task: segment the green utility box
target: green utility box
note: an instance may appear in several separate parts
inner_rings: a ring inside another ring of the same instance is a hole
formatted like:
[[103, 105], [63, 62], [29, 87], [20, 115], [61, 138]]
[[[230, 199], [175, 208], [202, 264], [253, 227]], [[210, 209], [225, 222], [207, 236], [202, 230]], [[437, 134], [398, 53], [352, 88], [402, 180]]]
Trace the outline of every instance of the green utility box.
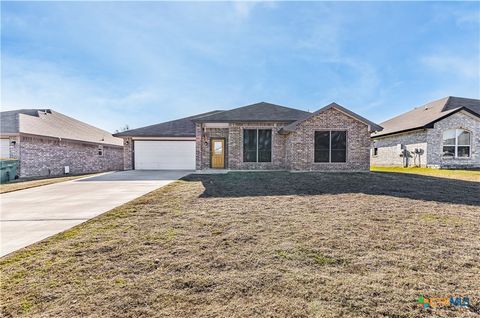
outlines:
[[0, 160], [0, 170], [1, 176], [0, 183], [5, 183], [15, 179], [15, 177], [17, 174], [18, 160], [8, 159], [6, 160]]

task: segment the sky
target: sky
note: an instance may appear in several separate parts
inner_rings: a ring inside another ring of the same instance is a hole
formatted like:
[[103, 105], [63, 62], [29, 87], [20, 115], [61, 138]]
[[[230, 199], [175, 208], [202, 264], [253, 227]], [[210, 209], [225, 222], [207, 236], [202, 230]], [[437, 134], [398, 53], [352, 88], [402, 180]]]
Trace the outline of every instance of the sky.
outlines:
[[109, 2], [9, 2], [1, 1], [1, 111], [22, 108], [50, 108], [112, 132], [125, 126], [136, 128], [216, 109], [230, 109], [262, 101], [312, 111], [334, 102], [378, 123], [415, 107], [446, 96], [480, 98], [480, 2]]

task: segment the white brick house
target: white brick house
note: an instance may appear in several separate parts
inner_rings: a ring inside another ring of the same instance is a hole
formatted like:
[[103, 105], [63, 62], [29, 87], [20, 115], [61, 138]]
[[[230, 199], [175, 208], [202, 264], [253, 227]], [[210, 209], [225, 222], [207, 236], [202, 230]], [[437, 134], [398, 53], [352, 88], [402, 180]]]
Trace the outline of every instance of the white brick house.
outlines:
[[384, 130], [372, 134], [371, 165], [376, 166], [416, 166], [438, 168], [480, 168], [480, 100], [456, 97], [447, 97], [417, 108], [381, 123]]

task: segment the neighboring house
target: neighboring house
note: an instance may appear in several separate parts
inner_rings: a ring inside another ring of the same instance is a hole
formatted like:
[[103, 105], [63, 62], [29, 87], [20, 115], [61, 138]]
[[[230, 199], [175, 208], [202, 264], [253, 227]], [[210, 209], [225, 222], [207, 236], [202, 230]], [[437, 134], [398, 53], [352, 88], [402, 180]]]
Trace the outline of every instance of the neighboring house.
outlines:
[[263, 102], [226, 111], [215, 111], [181, 119], [115, 134], [115, 136], [124, 138], [124, 154], [125, 169], [194, 169], [199, 170], [218, 169], [241, 170], [350, 171], [369, 171], [370, 132], [381, 130], [381, 127], [337, 104], [333, 103], [313, 113]]
[[371, 163], [375, 166], [416, 166], [438, 168], [480, 168], [480, 100], [456, 97], [446, 97], [417, 108], [381, 123], [383, 130], [372, 134], [373, 144], [371, 155]]
[[24, 109], [20, 110], [0, 112], [1, 124], [0, 132], [1, 144], [1, 157], [19, 159], [19, 169], [17, 173], [19, 177], [58, 176], [68, 173], [75, 174], [116, 170], [123, 170], [123, 148], [121, 139], [113, 137], [110, 133], [49, 109], [42, 110], [38, 109]]

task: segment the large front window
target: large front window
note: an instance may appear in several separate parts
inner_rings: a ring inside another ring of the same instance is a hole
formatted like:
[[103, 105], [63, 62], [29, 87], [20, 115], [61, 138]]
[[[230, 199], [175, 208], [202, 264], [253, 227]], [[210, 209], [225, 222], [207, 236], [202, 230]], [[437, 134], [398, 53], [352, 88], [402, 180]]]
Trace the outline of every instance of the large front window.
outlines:
[[451, 129], [453, 130], [448, 130], [443, 133], [443, 156], [448, 157], [453, 157], [466, 158], [470, 157], [471, 137], [470, 132], [466, 130], [460, 129]]
[[314, 162], [346, 162], [346, 131], [315, 131], [314, 158]]
[[271, 162], [271, 151], [272, 129], [243, 129], [243, 162]]

